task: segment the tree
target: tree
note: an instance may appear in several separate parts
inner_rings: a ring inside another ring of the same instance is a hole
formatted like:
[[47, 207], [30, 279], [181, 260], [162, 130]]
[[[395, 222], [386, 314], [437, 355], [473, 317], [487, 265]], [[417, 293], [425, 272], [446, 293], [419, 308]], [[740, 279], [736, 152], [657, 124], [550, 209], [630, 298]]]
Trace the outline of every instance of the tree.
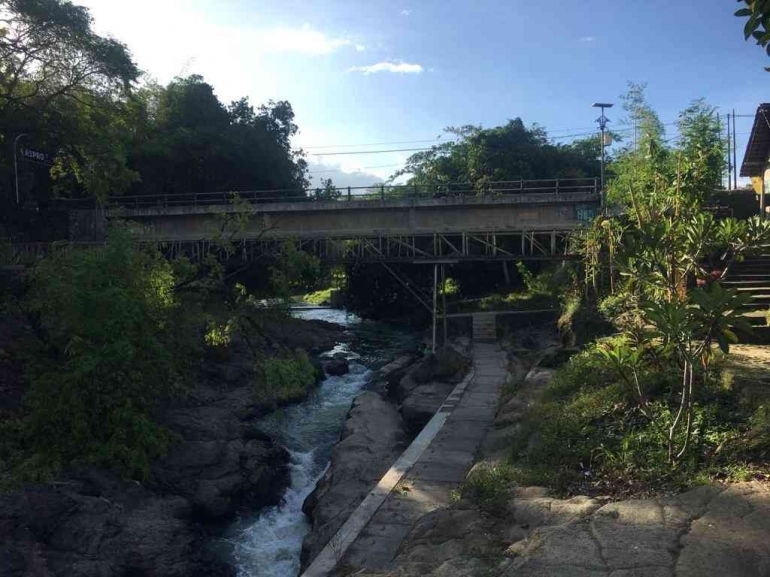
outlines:
[[255, 111], [245, 97], [226, 106], [219, 101], [212, 86], [200, 76], [195, 75], [185, 78], [177, 78], [164, 88], [153, 84], [139, 92], [139, 97], [144, 108], [144, 125], [131, 145], [128, 162], [141, 174], [141, 180], [134, 184], [132, 192], [136, 194], [180, 194], [196, 192], [224, 192], [240, 190], [273, 189], [281, 196], [298, 195], [307, 184], [305, 178], [306, 164], [301, 154], [291, 150], [290, 139], [297, 130], [291, 105], [287, 102], [271, 102]]
[[38, 113], [43, 113], [60, 98], [78, 99], [84, 91], [97, 93], [103, 96], [114, 97], [125, 92], [140, 75], [126, 47], [116, 40], [98, 36], [91, 30], [92, 20], [87, 9], [65, 0], [2, 0], [4, 16], [0, 23], [0, 61], [4, 62], [0, 76], [0, 114], [10, 106], [34, 108]]
[[21, 304], [46, 350], [37, 355], [30, 391], [25, 400], [28, 410], [24, 418], [24, 444], [36, 453], [28, 463], [22, 457], [16, 467], [33, 470], [42, 463], [47, 470], [55, 470], [75, 462], [89, 462], [118, 469], [128, 475], [146, 477], [149, 473], [150, 460], [162, 452], [166, 441], [165, 433], [152, 419], [150, 413], [160, 399], [174, 392], [176, 372], [171, 343], [177, 332], [172, 329], [177, 306], [172, 266], [156, 251], [136, 248], [126, 231], [114, 230], [106, 247], [68, 250], [53, 253], [41, 261], [31, 273], [30, 290]]
[[412, 174], [409, 184], [442, 184], [455, 182], [472, 183], [481, 191], [487, 182], [508, 180], [570, 178], [596, 176], [599, 166], [597, 161], [598, 141], [595, 149], [587, 142], [578, 141], [572, 145], [550, 144], [545, 129], [537, 125], [527, 128], [519, 117], [501, 126], [489, 129], [470, 125], [457, 128], [449, 128], [445, 131], [454, 136], [455, 140], [434, 146], [430, 150], [414, 154], [407, 161], [405, 168], [395, 175]]
[[663, 139], [663, 126], [644, 99], [644, 86], [631, 84], [625, 108], [637, 123], [639, 134], [636, 146], [628, 146], [620, 152], [612, 167], [616, 177], [609, 185], [609, 198], [615, 206], [617, 216], [598, 218], [583, 240], [586, 283], [598, 294], [601, 289], [596, 279], [604, 268], [605, 259], [609, 258], [610, 276], [619, 271], [625, 283], [610, 282], [610, 291], [626, 293], [639, 304], [642, 326], [653, 331], [629, 336], [641, 349], [660, 348], [659, 354], [667, 356], [682, 368], [681, 385], [672, 389], [669, 397], [679, 406], [662, 414], [671, 416], [666, 423], [669, 461], [676, 463], [687, 453], [692, 433], [698, 387], [707, 377], [715, 344], [726, 352], [737, 339], [733, 329], [747, 326], [739, 311], [747, 298], [719, 285], [733, 262], [752, 250], [757, 250], [770, 239], [770, 223], [756, 218], [743, 222], [730, 218], [718, 220], [705, 207], [715, 189], [719, 186], [724, 160], [724, 145], [714, 109], [698, 99], [680, 115], [678, 144]]
[[[750, 37], [756, 40], [757, 45], [762, 46], [770, 57], [770, 3], [766, 0], [738, 0], [747, 6], [734, 12], [736, 17], [747, 18], [744, 28], [744, 36], [747, 41]], [[770, 72], [770, 67], [766, 67], [765, 70]]]
[[[53, 176], [58, 190], [66, 195], [81, 193], [106, 197], [106, 191], [122, 191], [136, 178], [137, 174], [126, 167], [125, 141], [129, 133], [122, 124], [128, 124], [126, 113], [132, 85], [139, 78], [139, 72], [125, 46], [114, 40], [98, 36], [91, 29], [92, 21], [88, 10], [64, 0], [3, 0], [0, 4], [3, 10], [0, 30], [0, 134], [11, 136], [4, 144], [7, 158], [12, 158], [16, 135], [26, 134], [26, 145], [48, 152], [54, 160]], [[0, 169], [6, 176], [6, 189], [13, 189], [13, 166], [5, 163]], [[50, 193], [37, 186], [37, 200], [43, 200]], [[32, 167], [22, 164], [22, 174], [33, 172]]]

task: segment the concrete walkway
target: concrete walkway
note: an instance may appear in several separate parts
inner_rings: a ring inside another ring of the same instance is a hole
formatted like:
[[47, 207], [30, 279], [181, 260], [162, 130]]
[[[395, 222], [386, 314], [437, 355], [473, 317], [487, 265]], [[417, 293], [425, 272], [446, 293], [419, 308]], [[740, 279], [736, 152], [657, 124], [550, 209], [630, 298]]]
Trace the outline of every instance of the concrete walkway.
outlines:
[[425, 514], [450, 503], [452, 491], [463, 481], [474, 461], [480, 443], [493, 422], [499, 391], [506, 378], [506, 355], [496, 343], [478, 343], [474, 344], [474, 375], [462, 396], [450, 395], [440, 412], [450, 413], [444, 424], [417, 460], [391, 492], [363, 530], [349, 548], [341, 564], [347, 572], [362, 569], [373, 571], [387, 570], [396, 556], [398, 549], [414, 521]]

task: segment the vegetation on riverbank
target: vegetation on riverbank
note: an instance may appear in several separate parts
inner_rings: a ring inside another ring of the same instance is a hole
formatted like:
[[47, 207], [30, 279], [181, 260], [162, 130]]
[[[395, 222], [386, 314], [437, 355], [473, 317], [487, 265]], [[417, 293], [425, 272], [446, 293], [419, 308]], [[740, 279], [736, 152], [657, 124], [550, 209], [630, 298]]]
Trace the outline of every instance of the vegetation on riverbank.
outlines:
[[642, 87], [632, 86], [625, 108], [642, 130], [637, 147], [627, 147], [611, 165], [616, 177], [608, 189], [617, 216], [599, 216], [579, 241], [583, 256], [577, 281], [567, 293], [560, 328], [572, 330], [571, 344], [587, 344], [586, 349], [561, 367], [522, 424], [523, 432], [511, 449], [513, 467], [522, 482], [550, 485], [564, 492], [640, 492], [684, 487], [717, 478], [739, 479], [766, 474], [770, 447], [769, 395], [758, 387], [747, 387], [744, 377], [729, 361], [730, 347], [737, 342], [736, 329], [748, 330], [740, 311], [747, 298], [719, 284], [733, 263], [768, 242], [770, 228], [764, 220], [717, 219], [706, 208], [713, 190], [718, 187], [724, 155], [715, 111], [699, 101], [682, 113], [679, 124], [680, 141], [673, 147], [663, 137], [663, 126], [645, 102]]
[[[292, 336], [281, 337], [273, 327], [288, 324], [288, 310], [279, 298], [271, 306], [253, 297], [243, 285], [228, 283], [225, 267], [213, 261], [198, 266], [185, 259], [167, 261], [156, 248], [134, 246], [128, 232], [119, 227], [112, 230], [107, 245], [89, 248], [69, 248], [54, 252], [29, 269], [15, 295], [7, 295], [3, 306], [20, 312], [33, 331], [25, 347], [16, 352], [24, 359], [24, 372], [28, 385], [21, 410], [5, 414], [0, 421], [0, 484], [7, 486], [49, 479], [62, 469], [87, 463], [116, 470], [130, 478], [147, 479], [152, 460], [163, 455], [171, 439], [152, 415], [159, 404], [183, 395], [201, 362], [231, 362], [233, 345], [246, 349], [246, 359], [238, 358], [239, 365], [250, 364], [255, 406], [274, 406], [303, 397], [320, 376], [305, 352], [289, 345]], [[319, 267], [309, 255], [286, 248], [287, 257], [275, 262], [270, 271], [274, 294], [281, 295], [311, 282]]]

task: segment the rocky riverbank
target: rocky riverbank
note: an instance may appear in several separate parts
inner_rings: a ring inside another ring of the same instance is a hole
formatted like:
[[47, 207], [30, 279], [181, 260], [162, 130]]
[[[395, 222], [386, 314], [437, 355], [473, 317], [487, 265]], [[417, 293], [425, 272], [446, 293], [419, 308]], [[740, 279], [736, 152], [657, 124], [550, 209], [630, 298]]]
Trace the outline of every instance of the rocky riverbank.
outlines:
[[307, 567], [330, 540], [433, 415], [457, 383], [461, 381], [469, 369], [470, 341], [461, 338], [445, 351], [416, 360], [411, 356], [404, 356], [383, 368], [368, 390], [356, 397], [347, 416], [340, 440], [334, 447], [329, 467], [303, 505], [303, 511], [312, 522], [312, 529], [303, 542], [301, 561], [303, 569]]
[[511, 439], [523, 433], [517, 425], [527, 407], [537, 403], [555, 368], [575, 351], [553, 347], [534, 351], [515, 347], [510, 350], [509, 379], [498, 407], [493, 429], [483, 440], [475, 465], [458, 494], [463, 498], [414, 520], [389, 569], [375, 572], [339, 570], [334, 574], [379, 577], [464, 577], [472, 574], [493, 577], [763, 577], [770, 571], [770, 493], [759, 481], [702, 486], [677, 495], [665, 495], [657, 498], [616, 501], [608, 496], [577, 496], [567, 499], [556, 498], [547, 488], [520, 486], [506, 478], [504, 471]]
[[[279, 502], [288, 481], [288, 452], [251, 424], [250, 420], [266, 407], [255, 405], [252, 384], [253, 359], [245, 343], [235, 341], [224, 360], [204, 359], [195, 371], [186, 393], [159, 410], [155, 418], [170, 430], [172, 442], [167, 455], [153, 463], [151, 478], [145, 483], [126, 481], [111, 473], [91, 466], [67, 470], [54, 482], [0, 495], [0, 575], [74, 575], [82, 577], [137, 575], [154, 576], [184, 576], [233, 575], [235, 570], [210, 549], [211, 531], [243, 507], [254, 509]], [[279, 325], [268, 327], [270, 340], [283, 346], [315, 352], [331, 349], [342, 337], [342, 328], [329, 323], [284, 318]]]

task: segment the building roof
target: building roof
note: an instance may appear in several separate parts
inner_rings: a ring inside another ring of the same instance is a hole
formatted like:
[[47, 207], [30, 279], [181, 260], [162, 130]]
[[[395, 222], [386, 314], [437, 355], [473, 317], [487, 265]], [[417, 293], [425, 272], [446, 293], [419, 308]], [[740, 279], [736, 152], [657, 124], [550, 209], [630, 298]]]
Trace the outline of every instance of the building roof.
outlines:
[[770, 103], [764, 103], [759, 105], [756, 113], [752, 130], [749, 138], [740, 173], [741, 177], [759, 176], [763, 175], [766, 166], [770, 157]]

